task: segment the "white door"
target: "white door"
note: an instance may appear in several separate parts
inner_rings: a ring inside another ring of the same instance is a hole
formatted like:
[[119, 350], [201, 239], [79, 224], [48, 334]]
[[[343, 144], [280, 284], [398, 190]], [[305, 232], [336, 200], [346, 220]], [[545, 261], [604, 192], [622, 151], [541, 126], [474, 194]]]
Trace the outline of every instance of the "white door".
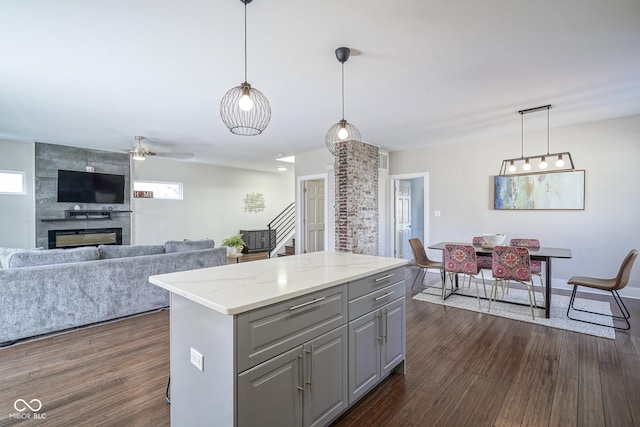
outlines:
[[309, 252], [324, 251], [324, 233], [325, 229], [324, 208], [324, 180], [310, 180], [305, 182], [304, 186], [305, 204], [304, 218], [305, 238], [303, 249], [305, 253]]
[[395, 246], [395, 257], [400, 258], [411, 259], [412, 255], [408, 241], [411, 236], [411, 182], [399, 180], [395, 180], [395, 199], [395, 233], [396, 237]]

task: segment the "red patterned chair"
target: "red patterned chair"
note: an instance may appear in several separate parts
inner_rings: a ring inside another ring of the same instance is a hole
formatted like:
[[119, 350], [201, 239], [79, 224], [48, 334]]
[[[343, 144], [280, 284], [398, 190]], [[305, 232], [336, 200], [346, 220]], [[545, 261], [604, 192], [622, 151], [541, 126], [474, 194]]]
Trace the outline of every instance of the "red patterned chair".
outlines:
[[[469, 245], [446, 244], [444, 252], [444, 266], [448, 277], [446, 279], [450, 280], [453, 289], [454, 278], [456, 274], [460, 274], [464, 275], [463, 280], [463, 286], [468, 277], [470, 287], [471, 279], [475, 280], [479, 309], [480, 307], [480, 301], [478, 284], [478, 280], [477, 276], [481, 271], [478, 265], [474, 246]], [[486, 295], [486, 285], [485, 287], [485, 297]]]
[[[491, 270], [492, 266], [492, 255], [477, 255], [478, 266], [483, 269]], [[473, 247], [474, 246], [482, 247], [483, 241], [482, 236], [475, 236], [472, 240]]]
[[[525, 247], [531, 249], [540, 249], [540, 241], [537, 239], [519, 238], [515, 238], [510, 240], [510, 245], [513, 246]], [[542, 273], [542, 260], [530, 260], [531, 274], [539, 277], [542, 296], [545, 298], [545, 287], [543, 282]]]
[[492, 274], [494, 278], [489, 303], [489, 312], [491, 307], [491, 301], [497, 299], [497, 289], [498, 285], [504, 286], [504, 281], [515, 281], [523, 285], [527, 288], [532, 317], [535, 321], [534, 307], [537, 305], [535, 297], [535, 291], [531, 274], [529, 250], [525, 247], [507, 246], [497, 246], [493, 248], [492, 261]]

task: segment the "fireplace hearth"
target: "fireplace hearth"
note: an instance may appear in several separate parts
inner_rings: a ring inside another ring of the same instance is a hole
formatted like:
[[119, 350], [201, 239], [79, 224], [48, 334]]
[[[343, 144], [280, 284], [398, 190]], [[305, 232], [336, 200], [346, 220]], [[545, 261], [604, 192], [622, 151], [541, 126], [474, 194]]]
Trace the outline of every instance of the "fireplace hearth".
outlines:
[[109, 245], [122, 245], [122, 228], [101, 228], [97, 229], [48, 230], [48, 249], [65, 248], [70, 248], [88, 246]]

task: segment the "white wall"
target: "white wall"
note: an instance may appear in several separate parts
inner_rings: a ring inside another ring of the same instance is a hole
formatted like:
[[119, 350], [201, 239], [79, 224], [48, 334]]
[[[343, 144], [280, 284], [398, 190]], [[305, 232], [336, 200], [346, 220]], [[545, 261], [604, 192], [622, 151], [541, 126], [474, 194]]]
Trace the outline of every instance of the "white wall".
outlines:
[[25, 172], [25, 182], [27, 193], [23, 195], [0, 195], [0, 247], [32, 248], [35, 244], [35, 208], [34, 185], [34, 144], [25, 142], [0, 141], [0, 170]]
[[[133, 199], [133, 239], [132, 244], [157, 244], [169, 239], [186, 239], [213, 238], [218, 246], [223, 239], [237, 233], [242, 229], [265, 229], [268, 223], [294, 200], [294, 177], [292, 171], [271, 173], [201, 164], [181, 162], [153, 157], [143, 162], [132, 162], [132, 180], [183, 182], [184, 200]], [[263, 193], [265, 200], [265, 211], [258, 213], [244, 212], [244, 199], [247, 193]]]
[[[632, 248], [640, 249], [640, 115], [579, 125], [551, 129], [551, 152], [566, 151], [571, 152], [576, 168], [586, 170], [585, 211], [506, 211], [493, 209], [493, 176], [498, 174], [503, 159], [520, 156], [520, 134], [450, 145], [444, 145], [394, 152], [390, 156], [390, 175], [428, 171], [430, 178], [430, 216], [435, 209], [441, 211], [441, 217], [431, 217], [426, 244], [442, 241], [469, 241], [475, 235], [493, 232], [507, 233], [507, 238], [518, 237], [539, 238], [544, 246], [572, 248], [573, 259], [553, 261], [553, 286], [563, 286], [571, 275], [584, 275], [614, 277], [625, 254]], [[529, 134], [525, 130], [525, 140], [537, 142], [525, 145], [525, 155], [543, 154], [546, 150], [546, 128], [541, 132]], [[629, 287], [623, 295], [640, 297], [640, 261], [633, 269]], [[441, 253], [432, 252], [433, 257], [441, 257]]]

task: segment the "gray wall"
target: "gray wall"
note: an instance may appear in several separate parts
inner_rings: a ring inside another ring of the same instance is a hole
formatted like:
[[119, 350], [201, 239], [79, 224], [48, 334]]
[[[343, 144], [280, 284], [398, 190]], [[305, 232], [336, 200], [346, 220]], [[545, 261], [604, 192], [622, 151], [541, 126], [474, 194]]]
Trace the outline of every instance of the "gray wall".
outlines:
[[[621, 261], [631, 248], [640, 248], [640, 192], [637, 187], [640, 182], [640, 142], [640, 116], [628, 117], [550, 129], [551, 152], [570, 151], [577, 169], [586, 169], [586, 209], [577, 211], [505, 211], [493, 209], [493, 176], [499, 173], [502, 159], [520, 156], [520, 134], [449, 145], [442, 145], [390, 153], [390, 174], [428, 172], [430, 177], [430, 204], [429, 243], [444, 241], [469, 241], [475, 235], [492, 232], [507, 233], [507, 238], [520, 237], [539, 238], [544, 246], [572, 248], [573, 259], [554, 261], [553, 268], [553, 286], [566, 285], [566, 280], [573, 275], [615, 276]], [[543, 154], [546, 150], [546, 126], [542, 132], [525, 132], [526, 141], [525, 155]], [[634, 267], [629, 287], [625, 290], [624, 295], [640, 297], [640, 264]], [[441, 211], [441, 217], [433, 217], [433, 210]], [[441, 253], [431, 252], [434, 258], [441, 258]]]
[[[36, 246], [48, 248], [48, 231], [54, 229], [60, 230], [75, 229], [122, 228], [122, 244], [131, 244], [131, 217], [130, 213], [114, 214], [111, 221], [100, 220], [96, 221], [75, 220], [71, 221], [42, 222], [40, 219], [65, 218], [65, 210], [73, 210], [75, 205], [79, 205], [82, 210], [106, 210], [110, 205], [114, 210], [130, 210], [130, 162], [128, 153], [117, 153], [51, 144], [35, 143], [35, 194], [36, 198], [35, 211]], [[91, 203], [57, 203], [57, 174], [59, 169], [78, 171], [85, 171], [86, 166], [94, 167], [94, 172], [125, 175], [125, 197], [124, 204], [107, 205]]]

